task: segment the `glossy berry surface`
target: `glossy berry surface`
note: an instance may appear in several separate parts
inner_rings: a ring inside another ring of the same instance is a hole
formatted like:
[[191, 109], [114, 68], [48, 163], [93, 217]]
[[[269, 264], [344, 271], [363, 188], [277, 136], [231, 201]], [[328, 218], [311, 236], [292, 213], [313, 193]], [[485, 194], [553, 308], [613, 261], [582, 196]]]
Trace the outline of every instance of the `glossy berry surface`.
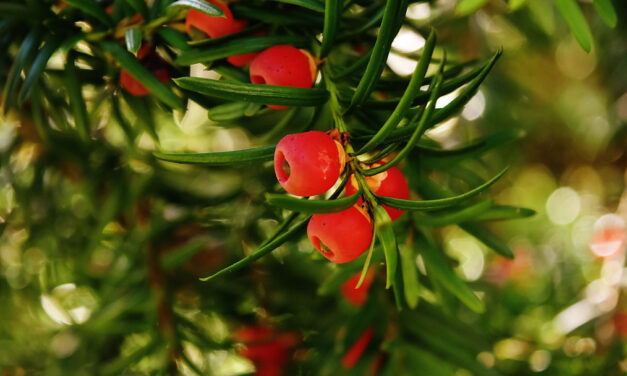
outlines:
[[197, 10], [191, 9], [188, 12], [186, 18], [186, 30], [189, 32], [193, 27], [203, 32], [212, 38], [216, 38], [235, 33], [244, 29], [247, 25], [247, 20], [238, 20], [234, 18], [230, 10], [226, 4], [222, 2], [213, 0], [209, 0], [208, 2], [220, 8], [224, 12], [224, 17], [213, 17]]
[[[366, 182], [373, 193], [377, 195], [402, 199], [409, 199], [409, 186], [402, 172], [396, 167], [392, 167], [387, 170], [373, 176], [365, 177]], [[351, 176], [345, 192], [346, 196], [350, 196], [358, 191], [358, 183], [355, 177]], [[397, 219], [405, 212], [402, 210], [383, 205], [391, 219], [393, 221]], [[376, 167], [379, 163], [371, 166]]]
[[357, 258], [367, 250], [371, 243], [373, 235], [372, 224], [370, 218], [364, 209], [358, 206], [353, 206], [350, 208], [336, 213], [326, 214], [317, 214], [312, 216], [308, 225], [307, 232], [309, 240], [322, 255], [334, 263], [344, 263], [349, 262]]
[[342, 359], [342, 363], [345, 369], [351, 369], [357, 363], [368, 346], [374, 334], [374, 328], [370, 327], [364, 331], [356, 341], [348, 350], [344, 355]]
[[371, 270], [369, 270], [364, 278], [363, 282], [359, 288], [355, 288], [361, 276], [361, 272], [358, 272], [352, 276], [342, 284], [341, 289], [342, 294], [347, 301], [353, 305], [357, 307], [362, 306], [366, 302], [368, 295], [367, 295], [370, 287], [374, 279], [374, 272]]
[[282, 187], [289, 193], [299, 196], [311, 196], [320, 194], [325, 192], [333, 186], [339, 177], [344, 165], [344, 152], [342, 146], [325, 133], [320, 131], [311, 131], [302, 133], [288, 135], [279, 141], [275, 150], [274, 159], [274, 167], [277, 178]]
[[[309, 54], [289, 45], [277, 45], [269, 48], [260, 53], [252, 62], [250, 68], [250, 79], [253, 84], [263, 84], [294, 87], [311, 88], [315, 79], [316, 71], [316, 66], [314, 60]], [[268, 105], [268, 107], [275, 109], [285, 109], [289, 107], [285, 106]]]

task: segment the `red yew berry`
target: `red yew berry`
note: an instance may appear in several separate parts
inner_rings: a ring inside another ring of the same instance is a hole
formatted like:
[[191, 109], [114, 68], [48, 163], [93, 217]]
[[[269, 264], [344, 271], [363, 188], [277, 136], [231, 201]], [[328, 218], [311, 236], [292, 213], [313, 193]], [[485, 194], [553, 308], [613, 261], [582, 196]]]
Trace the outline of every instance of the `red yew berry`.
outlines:
[[[186, 19], [186, 28], [189, 34], [192, 27], [202, 31], [213, 39], [242, 31], [248, 24], [248, 20], [238, 20], [234, 18], [230, 10], [226, 4], [219, 1], [208, 0], [208, 2], [222, 9], [225, 17], [213, 17], [193, 9], [189, 10]], [[230, 56], [226, 60], [231, 64], [240, 67], [249, 63], [259, 54], [255, 52]], [[256, 36], [261, 36], [266, 34], [263, 30], [254, 34]]]
[[374, 334], [374, 327], [369, 327], [364, 331], [356, 341], [344, 355], [342, 359], [342, 363], [345, 369], [351, 369], [357, 363], [368, 346]]
[[[392, 167], [381, 173], [371, 176], [365, 178], [367, 184], [371, 191], [377, 195], [402, 199], [409, 199], [409, 186], [402, 172], [396, 167]], [[349, 183], [346, 187], [345, 195], [349, 196], [357, 192], [359, 188], [355, 176], [351, 176]], [[402, 210], [383, 205], [392, 221], [396, 220], [405, 212]], [[383, 163], [372, 164], [371, 168], [382, 164]]]
[[272, 329], [261, 326], [255, 326], [253, 327], [245, 327], [237, 331], [233, 336], [234, 341], [242, 342], [245, 346], [237, 351], [240, 355], [249, 359], [254, 363], [257, 370], [255, 374], [265, 376], [279, 376], [289, 361], [290, 355], [290, 349], [296, 345], [299, 341], [299, 336], [294, 333], [290, 333], [276, 334]]
[[366, 251], [370, 245], [372, 240], [373, 234], [371, 219], [364, 209], [360, 206], [355, 205], [350, 208], [336, 213], [326, 214], [317, 214], [312, 216], [309, 222], [307, 232], [309, 239], [314, 246], [321, 254], [334, 263], [344, 263], [349, 262], [357, 258]]
[[288, 135], [281, 139], [277, 145], [274, 156], [274, 167], [277, 178], [282, 187], [289, 193], [299, 196], [311, 196], [323, 193], [333, 186], [342, 172], [345, 162], [345, 153], [343, 147], [331, 137], [322, 131], [310, 131], [302, 133]]
[[189, 33], [192, 27], [193, 27], [203, 32], [212, 38], [216, 38], [235, 33], [241, 31], [246, 27], [248, 22], [245, 20], [238, 20], [234, 18], [227, 4], [220, 1], [212, 0], [208, 0], [206, 1], [220, 8], [224, 12], [224, 17], [218, 17], [210, 16], [200, 11], [192, 9], [189, 10], [186, 17], [186, 29]]
[[[307, 52], [288, 45], [278, 45], [267, 49], [260, 53], [252, 62], [250, 68], [250, 79], [253, 84], [263, 84], [294, 87], [311, 88], [315, 79], [317, 73], [317, 69], [315, 61], [311, 55]], [[289, 108], [286, 106], [268, 105], [268, 107], [279, 110]]]
[[373, 270], [369, 270], [366, 275], [362, 284], [359, 288], [355, 288], [361, 276], [361, 271], [355, 274], [342, 284], [341, 289], [343, 295], [348, 302], [357, 307], [362, 306], [366, 302], [367, 298], [367, 294], [371, 284], [372, 284], [374, 278], [374, 274]]

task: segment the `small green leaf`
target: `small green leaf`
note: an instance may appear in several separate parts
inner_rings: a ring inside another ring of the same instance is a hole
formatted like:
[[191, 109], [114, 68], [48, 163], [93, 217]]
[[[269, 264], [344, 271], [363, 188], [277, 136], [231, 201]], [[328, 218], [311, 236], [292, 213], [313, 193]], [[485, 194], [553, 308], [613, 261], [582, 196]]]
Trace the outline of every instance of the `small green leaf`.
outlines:
[[183, 104], [180, 98], [166, 85], [160, 81], [132, 55], [128, 52], [118, 43], [111, 41], [101, 41], [100, 46], [106, 51], [112, 55], [120, 65], [124, 69], [129, 72], [130, 75], [136, 79], [150, 91], [155, 96], [167, 105], [176, 109], [183, 108]]
[[480, 8], [485, 5], [488, 0], [459, 0], [456, 7], [456, 14], [459, 16], [466, 16], [476, 11]]
[[405, 92], [394, 111], [387, 120], [381, 127], [377, 133], [363, 146], [355, 153], [358, 155], [370, 151], [380, 144], [386, 137], [400, 122], [411, 105], [415, 97], [419, 92], [431, 59], [436, 43], [436, 38], [434, 30], [432, 30], [427, 40], [420, 60], [416, 67], [414, 72]]
[[402, 277], [404, 288], [404, 293], [407, 304], [413, 310], [418, 304], [420, 293], [420, 288], [417, 271], [416, 259], [412, 248], [400, 243], [399, 248], [398, 246], [401, 261]]
[[386, 288], [390, 288], [393, 284], [395, 277], [398, 261], [398, 252], [396, 240], [392, 225], [391, 220], [385, 209], [381, 206], [377, 206], [374, 208], [375, 234], [382, 246], [385, 256], [387, 276], [386, 279]]
[[205, 48], [191, 48], [182, 52], [175, 60], [176, 64], [183, 65], [189, 65], [197, 63], [205, 63], [235, 55], [253, 52], [261, 51], [275, 45], [284, 44], [292, 45], [296, 47], [307, 47], [309, 40], [303, 36], [289, 35], [276, 35], [274, 36], [260, 36], [244, 37], [233, 40], [227, 40], [222, 43], [209, 46]]
[[273, 251], [275, 249], [290, 239], [306, 227], [309, 217], [302, 221], [284, 233], [275, 237], [272, 241], [268, 242], [263, 245], [253, 253], [231, 265], [219, 271], [214, 274], [204, 278], [201, 278], [202, 281], [208, 281], [223, 275], [240, 269], [250, 264]]
[[206, 248], [207, 246], [208, 239], [201, 239], [203, 238], [190, 241], [181, 247], [161, 255], [159, 262], [162, 268], [167, 270], [176, 268], [181, 266], [197, 253]]
[[89, 120], [85, 101], [82, 95], [82, 86], [78, 76], [75, 63], [76, 61], [76, 52], [73, 50], [68, 53], [65, 69], [65, 82], [70, 101], [70, 104], [78, 133], [83, 140], [87, 140], [91, 134]]
[[319, 12], [325, 12], [325, 6], [320, 2], [316, 0], [272, 0], [277, 2], [295, 5], [308, 9]]
[[40, 42], [40, 33], [38, 29], [33, 29], [24, 39], [21, 44], [19, 51], [9, 72], [8, 77], [3, 92], [4, 102], [3, 111], [6, 115], [13, 102], [13, 97], [17, 88], [17, 84], [20, 79], [23, 68], [26, 63], [34, 54], [37, 50], [38, 45]]
[[525, 218], [533, 216], [536, 214], [536, 211], [532, 209], [526, 208], [507, 206], [494, 206], [488, 210], [484, 213], [480, 215], [475, 219], [478, 221], [505, 220]]
[[111, 18], [100, 5], [96, 1], [92, 0], [65, 0], [67, 4], [73, 7], [80, 9], [84, 13], [88, 15], [93, 17], [99, 21], [104, 25], [108, 27], [113, 27], [114, 23]]
[[399, 21], [405, 18], [407, 6], [407, 2], [402, 0], [387, 0], [381, 24], [371, 56], [366, 69], [351, 100], [351, 106], [361, 104], [368, 98], [380, 76], [385, 66], [392, 42], [400, 27]]
[[222, 166], [237, 165], [258, 162], [268, 161], [273, 159], [275, 146], [268, 146], [250, 149], [234, 151], [213, 153], [172, 153], [154, 152], [155, 158], [170, 162], [188, 164], [200, 164], [210, 166]]
[[266, 199], [269, 204], [288, 210], [311, 214], [318, 213], [332, 213], [347, 209], [354, 205], [360, 197], [361, 192], [358, 192], [350, 196], [341, 199], [329, 200], [316, 200], [296, 198], [288, 195], [276, 194], [266, 194]]
[[142, 33], [140, 27], [133, 27], [125, 30], [125, 41], [127, 49], [131, 53], [136, 56], [138, 51], [141, 46], [142, 42]]
[[452, 197], [430, 200], [416, 201], [380, 196], [376, 196], [377, 200], [386, 205], [403, 210], [426, 210], [439, 209], [454, 206], [477, 195], [487, 189], [499, 179], [507, 172], [508, 168], [505, 168], [494, 177], [485, 183], [463, 194]]
[[450, 266], [441, 252], [435, 248], [431, 242], [425, 238], [423, 234], [418, 234], [415, 238], [419, 251], [422, 256], [427, 272], [439, 281], [444, 288], [456, 296], [464, 304], [477, 313], [482, 313], [485, 309], [484, 304], [473, 292], [455, 273]]
[[593, 3], [597, 12], [606, 25], [613, 28], [617, 25], [617, 15], [613, 6], [610, 0], [594, 0]]
[[575, 0], [554, 0], [555, 5], [566, 21], [571, 31], [582, 48], [587, 52], [591, 51], [593, 40], [592, 35], [587, 22], [578, 4]]
[[485, 200], [473, 205], [472, 205], [449, 212], [438, 214], [424, 214], [414, 213], [414, 220], [421, 225], [439, 227], [476, 220], [482, 215], [488, 212], [493, 207], [493, 200]]
[[528, 0], [509, 0], [508, 6], [511, 11], [515, 11], [522, 7], [526, 2]]
[[244, 83], [223, 81], [205, 78], [189, 77], [183, 77], [175, 80], [176, 84], [185, 89], [199, 93], [211, 97], [234, 101], [243, 101], [257, 103], [276, 105], [301, 106], [314, 106], [322, 104], [328, 100], [329, 94], [326, 90], [314, 88], [310, 89], [306, 88], [292, 87], [269, 85], [257, 85], [248, 83]]
[[178, 31], [170, 27], [162, 27], [158, 29], [157, 34], [169, 45], [173, 47], [182, 51], [190, 49], [190, 47], [188, 44], [188, 38], [186, 34]]
[[325, 0], [325, 8], [324, 12], [325, 20], [323, 31], [323, 38], [319, 57], [323, 58], [323, 57], [327, 56], [333, 46], [336, 34], [340, 24], [343, 6], [343, 2], [340, 0]]
[[208, 110], [208, 116], [210, 120], [218, 122], [230, 121], [244, 117], [246, 110], [250, 104], [249, 102], [230, 102], [213, 107]]
[[170, 12], [174, 13], [182, 9], [187, 8], [191, 8], [197, 10], [206, 14], [210, 16], [219, 17], [225, 17], [224, 13], [218, 6], [214, 5], [209, 2], [205, 0], [177, 0], [168, 6], [166, 10], [169, 14]]
[[20, 104], [24, 103], [30, 94], [30, 90], [39, 78], [46, 66], [48, 61], [52, 55], [62, 43], [62, 39], [57, 36], [52, 36], [47, 40], [39, 51], [32, 64], [27, 74], [23, 85], [19, 95], [18, 102]]

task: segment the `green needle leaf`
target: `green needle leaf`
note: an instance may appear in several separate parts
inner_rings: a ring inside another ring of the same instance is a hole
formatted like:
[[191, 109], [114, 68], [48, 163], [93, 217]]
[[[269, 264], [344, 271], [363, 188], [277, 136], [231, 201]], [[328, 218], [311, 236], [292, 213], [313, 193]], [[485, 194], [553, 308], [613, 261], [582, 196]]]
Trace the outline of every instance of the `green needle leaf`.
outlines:
[[170, 162], [186, 164], [198, 164], [210, 166], [226, 166], [268, 161], [273, 159], [275, 146], [268, 146], [243, 150], [225, 152], [209, 153], [174, 153], [154, 152], [154, 156], [159, 159]]
[[505, 168], [494, 177], [485, 183], [463, 194], [457, 196], [431, 200], [416, 201], [380, 196], [376, 196], [377, 200], [386, 205], [403, 210], [424, 210], [439, 209], [454, 206], [464, 201], [477, 195], [485, 190], [493, 184], [507, 172], [508, 168]]
[[276, 237], [271, 241], [266, 243], [253, 253], [248, 256], [210, 276], [200, 279], [203, 281], [208, 281], [223, 275], [240, 269], [250, 264], [268, 254], [305, 228], [310, 217], [297, 224], [289, 230], [282, 234]]
[[309, 39], [303, 36], [283, 35], [273, 35], [271, 36], [260, 36], [244, 37], [233, 40], [229, 39], [219, 44], [213, 44], [205, 48], [191, 48], [184, 51], [176, 58], [175, 63], [181, 65], [189, 65], [197, 63], [205, 63], [235, 55], [253, 52], [261, 51], [275, 45], [286, 44], [292, 45], [296, 47], [308, 47]]
[[426, 42], [420, 61], [418, 63], [406, 90], [396, 108], [392, 114], [379, 130], [356, 154], [362, 154], [371, 150], [380, 144], [386, 137], [400, 122], [403, 118], [405, 114], [412, 104], [414, 98], [419, 92], [432, 56], [435, 47], [436, 39], [434, 30], [432, 30]]
[[33, 86], [37, 81], [44, 70], [48, 61], [52, 55], [62, 43], [62, 39], [57, 36], [51, 36], [45, 43], [35, 58], [27, 74], [23, 85], [19, 95], [18, 102], [20, 104], [24, 103], [28, 97]]
[[571, 31], [582, 48], [587, 52], [591, 51], [593, 41], [591, 32], [587, 22], [579, 6], [575, 0], [554, 0], [555, 5], [566, 21]]
[[288, 210], [311, 214], [318, 213], [332, 213], [347, 209], [354, 205], [360, 197], [361, 192], [356, 192], [355, 194], [341, 199], [329, 200], [322, 200], [300, 199], [288, 195], [276, 194], [266, 194], [266, 200], [272, 205], [280, 207]]
[[306, 88], [292, 87], [269, 85], [258, 85], [247, 83], [233, 82], [223, 81], [205, 78], [186, 77], [173, 80], [182, 88], [208, 96], [218, 98], [234, 101], [242, 101], [265, 104], [277, 105], [300, 106], [314, 106], [323, 104], [328, 100], [329, 94], [326, 90], [315, 88], [310, 89]]
[[482, 214], [480, 214], [476, 219], [477, 221], [504, 220], [517, 219], [530, 217], [535, 215], [536, 211], [532, 209], [519, 207], [505, 206], [494, 206]]
[[499, 238], [486, 229], [480, 225], [476, 223], [463, 223], [458, 226], [471, 235], [479, 240], [487, 246], [496, 252], [505, 257], [512, 260], [515, 256], [513, 252], [509, 246]]
[[319, 57], [323, 58], [328, 54], [333, 46], [336, 34], [340, 24], [341, 14], [342, 16], [343, 2], [340, 0], [325, 0], [325, 19], [323, 31], [323, 38]]
[[386, 282], [386, 289], [392, 287], [395, 277], [398, 261], [398, 252], [395, 234], [394, 233], [391, 220], [385, 209], [382, 206], [378, 205], [374, 209], [374, 214], [375, 226], [374, 231], [377, 238], [382, 245], [385, 257], [387, 275]]
[[617, 23], [617, 15], [613, 6], [610, 0], [594, 0], [593, 3], [599, 15], [606, 25], [612, 28], [616, 27]]
[[206, 14], [210, 16], [219, 17], [225, 17], [223, 11], [217, 6], [212, 4], [205, 0], [178, 0], [170, 4], [166, 9], [166, 13], [174, 13], [184, 8], [191, 8], [197, 10]]
[[401, 261], [402, 277], [404, 288], [404, 293], [407, 304], [413, 310], [418, 304], [420, 293], [420, 288], [417, 271], [416, 259], [412, 248], [406, 245], [402, 244], [398, 246]]
[[473, 205], [450, 212], [439, 214], [429, 214], [431, 215], [415, 213], [414, 216], [414, 220], [421, 225], [439, 227], [476, 220], [482, 215], [489, 211], [489, 210], [493, 205], [493, 200], [485, 200]]
[[404, 19], [407, 7], [407, 2], [402, 0], [387, 0], [382, 21], [372, 53], [365, 72], [351, 100], [351, 106], [362, 104], [371, 93], [383, 70], [391, 47], [392, 42], [400, 27], [399, 20]]
[[125, 30], [125, 41], [127, 49], [131, 53], [136, 56], [138, 51], [141, 46], [142, 40], [142, 33], [140, 27], [132, 27], [134, 28], [129, 28]]
[[35, 29], [26, 36], [22, 42], [20, 49], [10, 70], [8, 76], [3, 92], [4, 101], [3, 112], [6, 114], [11, 106], [13, 101], [14, 94], [17, 88], [17, 84], [25, 64], [34, 53], [36, 50], [40, 41], [40, 34], [39, 30]]
[[75, 64], [76, 58], [77, 56], [76, 51], [73, 50], [68, 53], [65, 69], [65, 81], [70, 101], [72, 111], [76, 125], [77, 130], [80, 136], [83, 140], [87, 140], [90, 135], [90, 125], [85, 101], [82, 95], [82, 87], [77, 72]]
[[181, 100], [168, 86], [161, 82], [133, 56], [128, 52], [118, 43], [111, 41], [103, 41], [99, 43], [103, 49], [112, 55], [120, 65], [124, 69], [129, 72], [130, 75], [136, 79], [150, 91], [155, 96], [167, 105], [176, 109], [183, 108], [183, 104]]
[[455, 273], [447, 262], [443, 254], [434, 247], [432, 243], [425, 238], [423, 234], [419, 234], [415, 237], [415, 241], [422, 256], [428, 274], [432, 275], [443, 287], [458, 298], [463, 303], [475, 312], [480, 313], [484, 312], [485, 308], [483, 303], [473, 292]]

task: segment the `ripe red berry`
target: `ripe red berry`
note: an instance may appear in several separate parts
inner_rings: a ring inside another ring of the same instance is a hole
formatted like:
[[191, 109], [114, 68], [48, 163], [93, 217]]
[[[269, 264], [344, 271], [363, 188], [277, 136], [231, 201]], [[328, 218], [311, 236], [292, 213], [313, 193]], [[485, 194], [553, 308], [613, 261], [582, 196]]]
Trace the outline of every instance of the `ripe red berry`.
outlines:
[[362, 306], [366, 302], [367, 298], [367, 294], [371, 284], [372, 284], [374, 278], [374, 274], [373, 270], [369, 270], [366, 275], [362, 284], [359, 288], [355, 288], [361, 276], [361, 271], [355, 274], [342, 284], [341, 289], [343, 295], [348, 302], [357, 307]]
[[342, 359], [342, 363], [345, 369], [351, 369], [357, 363], [368, 346], [374, 334], [374, 327], [369, 327], [364, 331], [356, 341], [345, 354]]
[[[253, 84], [264, 84], [284, 86], [308, 88], [312, 87], [317, 72], [317, 68], [313, 57], [307, 52], [288, 45], [278, 45], [267, 49], [260, 53], [252, 62], [250, 68], [250, 79]], [[279, 110], [289, 108], [286, 106], [268, 105], [268, 107]]]
[[186, 17], [186, 28], [189, 34], [192, 27], [204, 32], [206, 34], [212, 38], [216, 38], [235, 33], [241, 31], [246, 27], [248, 22], [245, 20], [238, 20], [234, 18], [230, 10], [226, 4], [220, 1], [212, 0], [208, 0], [206, 1], [220, 8], [224, 12], [224, 17], [216, 17], [210, 16], [200, 11], [192, 9], [189, 10]]
[[[397, 167], [393, 167], [383, 172], [373, 176], [365, 177], [366, 182], [372, 192], [379, 196], [383, 196], [402, 199], [409, 199], [409, 186], [402, 172]], [[358, 191], [358, 183], [354, 175], [351, 177], [345, 191], [346, 196], [350, 196]], [[396, 220], [405, 212], [402, 210], [383, 205], [392, 221]], [[383, 163], [372, 164], [371, 168], [382, 164]]]
[[311, 196], [323, 193], [333, 186], [342, 172], [345, 162], [345, 155], [343, 147], [331, 137], [322, 131], [310, 131], [302, 133], [288, 135], [281, 139], [277, 145], [274, 156], [274, 167], [277, 178], [282, 187], [289, 193], [299, 196]]
[[290, 355], [290, 349], [296, 345], [299, 341], [299, 336], [294, 333], [287, 333], [277, 334], [272, 329], [261, 326], [255, 326], [253, 327], [245, 327], [237, 331], [233, 336], [234, 341], [242, 342], [245, 346], [237, 351], [240, 355], [249, 359], [254, 363], [257, 370], [255, 375], [273, 376], [279, 376], [289, 361]]
[[348, 209], [336, 213], [326, 214], [319, 214], [313, 215], [309, 222], [307, 231], [309, 239], [314, 246], [321, 254], [334, 263], [344, 263], [349, 262], [357, 258], [367, 250], [371, 243], [373, 235], [371, 219], [364, 209], [356, 205]]

